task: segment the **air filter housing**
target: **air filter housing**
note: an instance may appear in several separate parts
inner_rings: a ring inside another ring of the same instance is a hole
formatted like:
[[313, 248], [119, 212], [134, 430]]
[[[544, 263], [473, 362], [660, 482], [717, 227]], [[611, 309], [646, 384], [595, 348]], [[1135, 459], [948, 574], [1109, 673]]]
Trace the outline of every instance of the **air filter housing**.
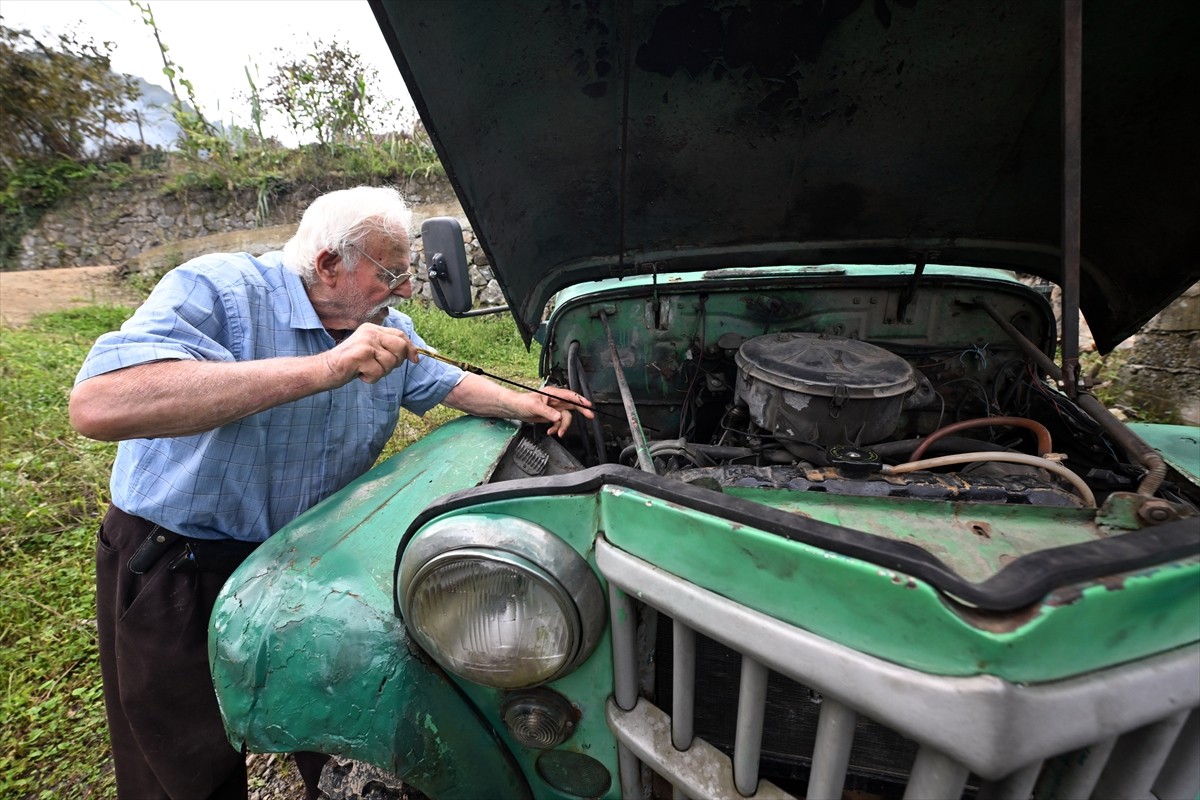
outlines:
[[888, 438], [898, 427], [903, 398], [918, 385], [913, 368], [903, 359], [879, 347], [857, 340], [811, 333], [786, 332], [761, 336], [746, 341], [735, 355], [738, 368], [737, 396], [747, 404], [752, 421], [774, 433], [789, 450], [811, 444], [827, 447], [838, 445], [866, 445]]

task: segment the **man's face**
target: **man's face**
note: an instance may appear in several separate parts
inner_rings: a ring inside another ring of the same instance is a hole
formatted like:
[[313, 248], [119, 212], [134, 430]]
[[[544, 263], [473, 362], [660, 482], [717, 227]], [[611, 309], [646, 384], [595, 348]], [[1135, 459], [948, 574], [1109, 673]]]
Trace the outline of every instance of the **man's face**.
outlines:
[[381, 234], [372, 233], [358, 246], [349, 247], [359, 256], [353, 272], [347, 272], [344, 299], [346, 316], [358, 320], [360, 324], [369, 322], [379, 324], [386, 318], [388, 310], [398, 299], [411, 297], [413, 290], [410, 269], [410, 254], [407, 237], [399, 241], [393, 240]]

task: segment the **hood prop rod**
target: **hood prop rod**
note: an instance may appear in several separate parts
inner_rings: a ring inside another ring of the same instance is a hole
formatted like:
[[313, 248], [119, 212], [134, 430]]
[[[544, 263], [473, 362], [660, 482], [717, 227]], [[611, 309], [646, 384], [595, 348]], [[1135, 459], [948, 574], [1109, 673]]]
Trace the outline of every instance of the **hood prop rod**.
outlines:
[[1062, 331], [1062, 387], [1073, 401], [1080, 395], [1079, 331], [1081, 195], [1082, 24], [1082, 0], [1063, 0], [1063, 30], [1062, 53], [1063, 87], [1062, 128], [1063, 141], [1062, 226], [1063, 275], [1061, 303]]
[[[1115, 417], [1093, 394], [1085, 391], [1076, 393], [1075, 401], [1101, 428], [1148, 472], [1137, 489], [1137, 494], [1146, 497], [1152, 497], [1161, 485], [1166, 475], [1167, 466], [1163, 458], [1149, 445]], [[989, 303], [981, 297], [976, 297], [972, 301], [985, 311], [1005, 332], [1038, 366], [1061, 386], [1064, 379], [1064, 372], [1031, 341], [1018, 330]]]
[[608, 312], [601, 310], [599, 316], [605, 331], [610, 352], [611, 359], [634, 444], [640, 469], [652, 474], [656, 473], [646, 440], [626, 378], [612, 332], [608, 320]]

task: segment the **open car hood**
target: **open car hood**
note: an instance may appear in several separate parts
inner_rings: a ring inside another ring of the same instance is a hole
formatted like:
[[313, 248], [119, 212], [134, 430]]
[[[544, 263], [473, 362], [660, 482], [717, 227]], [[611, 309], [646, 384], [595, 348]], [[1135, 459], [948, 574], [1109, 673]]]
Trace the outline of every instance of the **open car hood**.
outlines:
[[[444, 165], [528, 341], [551, 294], [578, 281], [638, 273], [781, 264], [926, 262], [1009, 268], [1062, 282], [1062, 9], [1054, 2], [930, 0], [811, 0], [779, 1], [509, 0], [494, 3], [372, 0], [373, 9]], [[1080, 305], [1101, 351], [1114, 347], [1200, 277], [1200, 94], [1199, 3], [1181, 0], [1132, 5], [1122, 0], [1087, 0], [1083, 28]]]

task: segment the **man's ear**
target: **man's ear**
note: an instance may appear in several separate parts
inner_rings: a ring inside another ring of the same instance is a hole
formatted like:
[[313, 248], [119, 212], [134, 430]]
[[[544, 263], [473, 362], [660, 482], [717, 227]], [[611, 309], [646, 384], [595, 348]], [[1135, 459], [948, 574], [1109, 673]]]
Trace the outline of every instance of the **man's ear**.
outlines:
[[317, 280], [325, 284], [332, 285], [336, 283], [338, 274], [338, 268], [342, 260], [341, 256], [337, 252], [323, 249], [318, 254], [316, 258], [315, 271], [315, 276]]

